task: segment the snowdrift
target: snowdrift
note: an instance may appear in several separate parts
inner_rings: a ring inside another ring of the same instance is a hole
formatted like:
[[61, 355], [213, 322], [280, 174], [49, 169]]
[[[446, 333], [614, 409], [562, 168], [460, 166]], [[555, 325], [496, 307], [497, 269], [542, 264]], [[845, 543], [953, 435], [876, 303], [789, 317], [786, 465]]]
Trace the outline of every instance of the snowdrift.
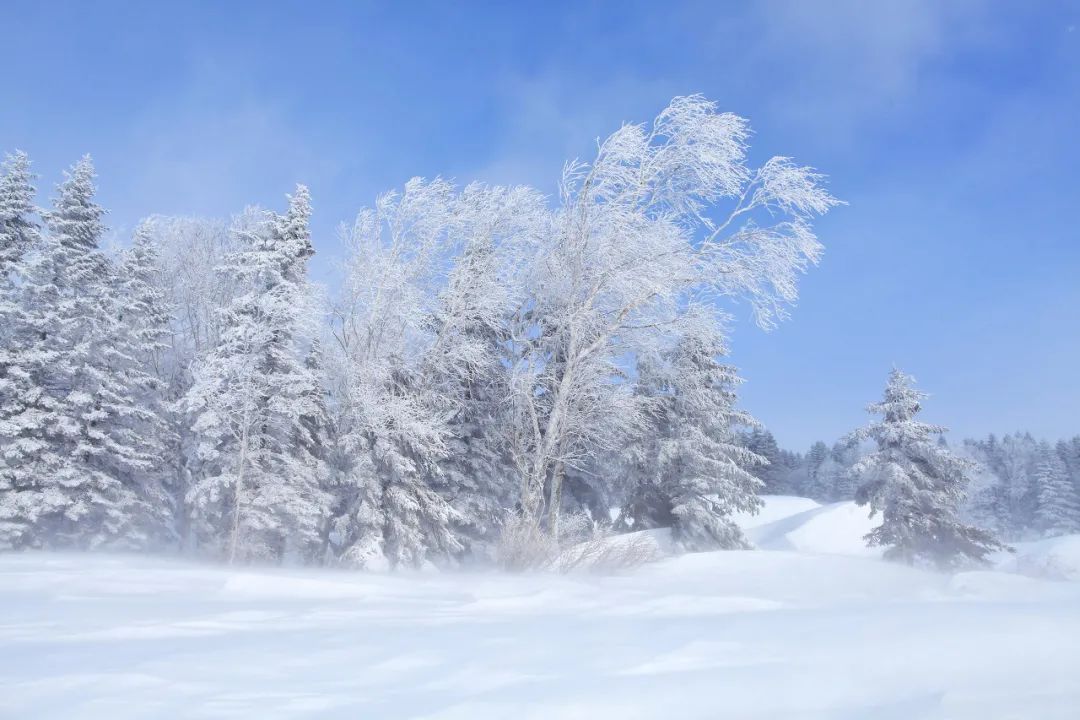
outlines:
[[[882, 550], [866, 548], [864, 537], [879, 521], [869, 519], [867, 509], [858, 507], [852, 502], [841, 502], [823, 506], [812, 499], [794, 496], [762, 496], [763, 506], [758, 514], [736, 513], [732, 518], [743, 530], [747, 537], [758, 549], [810, 553], [847, 555], [861, 557], [879, 557]], [[669, 529], [654, 529], [617, 535], [571, 547], [562, 553], [553, 565], [557, 570], [603, 572], [627, 569], [679, 553]]]
[[560, 572], [573, 572], [584, 571], [602, 573], [624, 571], [677, 554], [677, 549], [670, 528], [658, 528], [603, 537], [577, 544], [563, 550], [552, 563], [550, 569]]
[[[807, 498], [791, 496], [763, 496], [763, 507], [757, 515], [739, 513], [732, 517], [758, 550], [874, 558], [882, 556], [882, 548], [867, 548], [864, 537], [880, 523], [880, 517], [870, 518], [868, 509], [849, 501], [823, 505]], [[1080, 580], [1080, 534], [1015, 543], [1016, 553], [999, 553], [991, 559], [995, 569], [1019, 575], [1052, 580]], [[570, 548], [561, 560], [561, 569], [619, 570], [619, 553], [632, 545], [651, 560], [679, 554], [668, 529], [659, 529], [614, 536], [586, 547]], [[611, 545], [611, 553], [600, 552], [600, 547]], [[634, 567], [636, 563], [624, 563], [626, 568]]]
[[1000, 569], [1032, 577], [1056, 580], [1080, 580], [1080, 533], [1015, 544], [1015, 554], [999, 553], [996, 557], [995, 566]]
[[880, 522], [880, 518], [871, 519], [867, 508], [858, 506], [853, 502], [839, 502], [795, 513], [765, 524], [744, 528], [748, 537], [759, 549], [859, 556], [880, 556], [882, 550], [867, 548], [864, 537]]
[[731, 519], [745, 531], [764, 525], [807, 511], [821, 507], [820, 503], [808, 498], [796, 496], [766, 495], [761, 497], [763, 504], [758, 513], [754, 514], [744, 513], [735, 513]]

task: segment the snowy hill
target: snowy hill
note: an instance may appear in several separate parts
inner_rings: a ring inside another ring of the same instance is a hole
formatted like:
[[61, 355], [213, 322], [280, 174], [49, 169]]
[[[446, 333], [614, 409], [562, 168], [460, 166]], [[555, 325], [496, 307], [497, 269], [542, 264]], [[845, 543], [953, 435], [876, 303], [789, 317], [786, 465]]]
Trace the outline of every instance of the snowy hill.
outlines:
[[819, 503], [809, 498], [794, 496], [766, 495], [761, 497], [763, 505], [756, 514], [736, 513], [732, 518], [744, 531], [775, 522], [799, 513], [821, 507]]
[[[782, 517], [766, 524], [746, 528], [747, 537], [760, 549], [863, 556], [878, 556], [881, 550], [866, 548], [864, 536], [880, 522], [880, 518], [870, 519], [866, 508], [857, 507], [854, 502], [841, 502], [814, 508]], [[767, 503], [766, 509], [770, 508], [771, 503]]]
[[1080, 581], [1080, 534], [1048, 538], [1031, 542], [1017, 543], [1014, 554], [998, 553], [996, 566], [1000, 569], [1038, 578]]
[[[904, 568], [872, 558], [775, 550], [677, 556], [616, 576], [463, 574], [379, 575], [331, 571], [232, 569], [137, 557], [29, 554], [0, 555], [0, 718], [120, 720], [140, 718], [333, 718], [459, 720], [626, 718], [670, 718], [675, 707], [681, 720], [792, 718], [874, 720], [1033, 718], [1071, 720], [1080, 697], [1075, 668], [1080, 667], [1080, 583], [1039, 580], [995, 571], [950, 576]], [[826, 520], [848, 517], [841, 504], [797, 513], [755, 528], [760, 539], [801, 548], [842, 548], [823, 530]], [[1076, 540], [1051, 543], [1058, 549]]]

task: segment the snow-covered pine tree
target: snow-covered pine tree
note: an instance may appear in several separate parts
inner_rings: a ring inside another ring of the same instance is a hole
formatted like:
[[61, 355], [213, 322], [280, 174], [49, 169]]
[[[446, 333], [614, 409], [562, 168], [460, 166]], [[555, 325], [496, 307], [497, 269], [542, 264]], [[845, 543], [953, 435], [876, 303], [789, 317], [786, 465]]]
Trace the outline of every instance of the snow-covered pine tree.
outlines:
[[94, 203], [94, 170], [87, 156], [68, 173], [46, 218], [49, 233], [25, 258], [19, 308], [11, 337], [6, 342], [7, 362], [0, 421], [4, 449], [0, 485], [0, 547], [140, 547], [160, 541], [166, 530], [159, 486], [142, 475], [158, 461], [142, 434], [153, 418], [137, 404], [134, 390], [142, 382], [119, 311], [124, 301], [116, 295], [114, 269], [99, 249], [104, 211]]
[[170, 464], [170, 490], [178, 497], [176, 524], [183, 549], [194, 550], [198, 540], [190, 527], [185, 498], [199, 469], [196, 435], [190, 429], [190, 418], [180, 401], [190, 389], [196, 360], [207, 356], [211, 349], [219, 345], [225, 308], [246, 291], [236, 275], [219, 271], [233, 253], [240, 251], [248, 233], [242, 228], [260, 226], [266, 221], [265, 213], [256, 209], [249, 209], [236, 217], [232, 224], [207, 219], [153, 217], [140, 224], [137, 232], [154, 251], [154, 263], [158, 266], [151, 279], [160, 285], [162, 307], [168, 308], [169, 324], [168, 346], [155, 360], [156, 372], [165, 385], [163, 389], [175, 446], [167, 451], [163, 460]]
[[822, 463], [818, 466], [814, 479], [814, 494], [810, 497], [827, 502], [833, 502], [844, 499], [850, 499], [851, 495], [843, 497], [843, 488], [848, 470], [842, 463], [837, 455], [831, 448]]
[[788, 479], [790, 468], [786, 465], [780, 448], [771, 431], [761, 427], [756, 427], [744, 435], [744, 444], [749, 451], [763, 458], [764, 462], [754, 472], [763, 482], [762, 494], [785, 494], [789, 492]]
[[307, 409], [300, 419], [300, 428], [296, 434], [296, 441], [319, 470], [319, 482], [324, 494], [323, 498], [325, 515], [320, 524], [320, 542], [318, 550], [322, 557], [312, 555], [307, 559], [325, 562], [333, 560], [330, 540], [331, 520], [334, 514], [336, 471], [342, 464], [336, 454], [339, 450], [337, 429], [334, 425], [329, 405], [330, 398], [329, 383], [321, 339], [317, 337], [312, 340], [303, 364], [312, 381], [305, 389], [307, 393], [304, 405]]
[[1076, 436], [1070, 439], [1059, 440], [1055, 448], [1059, 457], [1064, 464], [1073, 486], [1075, 492], [1080, 498], [1080, 436]]
[[308, 189], [299, 185], [284, 216], [269, 214], [251, 227], [237, 227], [247, 246], [229, 256], [221, 270], [247, 289], [223, 309], [221, 343], [196, 365], [193, 384], [182, 402], [194, 419], [193, 429], [200, 437], [199, 452], [205, 466], [187, 496], [193, 516], [192, 523], [203, 547], [230, 559], [311, 560], [322, 557], [323, 524], [328, 514], [329, 499], [324, 490], [326, 468], [312, 443], [299, 440], [310, 435], [310, 419], [317, 414], [318, 383], [301, 355], [301, 333], [307, 317], [306, 263], [313, 253], [309, 232], [310, 203]]
[[691, 551], [747, 547], [746, 539], [729, 517], [734, 511], [753, 512], [759, 508], [761, 482], [748, 470], [764, 461], [740, 443], [737, 428], [756, 425], [750, 416], [735, 408], [735, 387], [740, 381], [733, 368], [718, 361], [727, 352], [717, 325], [711, 315], [700, 308], [686, 316], [686, 329], [674, 347], [655, 363], [641, 366], [638, 380], [645, 389], [639, 393], [653, 419], [626, 454], [632, 459], [633, 480], [618, 524], [626, 528], [641, 529], [670, 526], [677, 542]]
[[31, 502], [34, 496], [21, 493], [28, 481], [19, 468], [25, 459], [39, 448], [32, 431], [34, 423], [32, 404], [37, 392], [36, 379], [29, 373], [35, 364], [32, 355], [32, 333], [24, 313], [23, 283], [26, 275], [25, 256], [31, 250], [36, 249], [40, 241], [39, 224], [35, 218], [33, 177], [29, 159], [23, 152], [7, 156], [0, 169], [0, 298], [0, 548], [14, 546], [27, 529], [23, 522], [29, 510], [22, 506]]
[[29, 158], [24, 152], [17, 152], [7, 156], [0, 166], [0, 282], [8, 282], [8, 273], [13, 272], [25, 253], [37, 244], [39, 236], [39, 225], [35, 219], [34, 195], [36, 191], [32, 183], [34, 179]]
[[1080, 501], [1068, 475], [1066, 467], [1052, 446], [1048, 442], [1044, 441], [1039, 444], [1039, 457], [1033, 478], [1038, 501], [1035, 513], [1035, 528], [1046, 536], [1053, 536], [1080, 532]]
[[862, 457], [865, 451], [859, 442], [850, 438], [846, 438], [833, 444], [832, 455], [837, 464], [837, 470], [833, 477], [831, 497], [831, 502], [854, 500], [859, 484], [859, 480], [856, 474], [852, 470]]
[[828, 446], [823, 441], [817, 441], [811, 447], [804, 458], [805, 470], [805, 485], [802, 489], [803, 494], [812, 498], [822, 498], [826, 496], [821, 482], [820, 469], [828, 458], [830, 453]]
[[131, 429], [141, 442], [143, 451], [154, 457], [154, 462], [141, 468], [131, 482], [145, 487], [151, 511], [159, 526], [166, 528], [173, 541], [179, 538], [177, 524], [183, 515], [183, 495], [186, 489], [178, 473], [181, 432], [186, 432], [170, 402], [175, 399], [169, 396], [170, 380], [173, 372], [167, 354], [171, 346], [170, 309], [163, 287], [159, 250], [146, 224], [137, 227], [131, 248], [124, 251], [115, 272], [117, 333], [113, 341], [115, 371], [122, 374], [129, 396], [138, 409], [130, 419]]
[[445, 355], [440, 347], [440, 323], [436, 322], [437, 288], [449, 262], [449, 230], [459, 208], [452, 188], [447, 182], [413, 179], [402, 194], [383, 195], [373, 209], [360, 213], [349, 237], [351, 253], [336, 330], [336, 346], [341, 349], [340, 441], [349, 464], [340, 470], [338, 511], [331, 532], [335, 555], [345, 564], [372, 569], [419, 565], [452, 559], [465, 549], [455, 529], [462, 523], [458, 512], [429, 481], [447, 455], [448, 422], [456, 406], [456, 393], [450, 395], [434, 379]]
[[451, 270], [446, 287], [440, 295], [434, 319], [443, 359], [450, 353], [457, 360], [429, 368], [445, 395], [457, 399], [447, 426], [446, 456], [439, 461], [430, 481], [457, 512], [460, 536], [466, 539], [472, 555], [489, 555], [508, 507], [513, 505], [513, 470], [502, 434], [495, 429], [507, 421], [500, 400], [508, 394], [509, 377], [503, 362], [505, 330], [501, 325], [507, 292], [502, 287], [501, 269], [496, 248], [488, 235], [481, 234], [469, 240]]
[[1002, 525], [1008, 528], [1011, 537], [1021, 537], [1036, 524], [1035, 515], [1038, 502], [1038, 492], [1034, 480], [1039, 455], [1037, 442], [1031, 434], [1018, 432], [1003, 437], [1000, 443], [999, 462], [1003, 487]]
[[454, 528], [461, 525], [459, 514], [428, 481], [433, 461], [445, 455], [439, 419], [426, 391], [417, 385], [419, 378], [402, 363], [391, 360], [387, 384], [370, 383], [378, 376], [353, 376], [341, 444], [349, 459], [337, 487], [339, 513], [333, 520], [330, 534], [334, 553], [342, 564], [363, 569], [383, 570], [401, 567], [419, 567], [428, 563], [454, 559], [464, 548]]
[[961, 522], [958, 513], [973, 465], [969, 460], [954, 455], [936, 442], [935, 436], [947, 429], [915, 420], [926, 394], [912, 388], [913, 379], [895, 368], [891, 373], [882, 401], [868, 406], [869, 413], [880, 415], [884, 418], [852, 433], [854, 439], [874, 439], [878, 449], [861, 460], [852, 469], [863, 482], [856, 494], [856, 503], [870, 506], [871, 515], [882, 514], [882, 524], [865, 536], [870, 546], [885, 546], [885, 557], [912, 564], [918, 561], [929, 561], [942, 568], [950, 568], [967, 561], [984, 562], [987, 554], [1004, 546], [989, 533]]
[[0, 404], [7, 385], [16, 381], [8, 377], [5, 367], [9, 362], [6, 355], [12, 351], [18, 315], [22, 301], [20, 287], [21, 280], [18, 276], [25, 254], [39, 243], [40, 227], [35, 217], [36, 210], [32, 202], [36, 191], [32, 184], [34, 177], [30, 169], [30, 161], [25, 153], [18, 152], [8, 156], [0, 166]]
[[[1008, 537], [1009, 525], [1006, 521], [1004, 490], [1001, 479], [991, 467], [990, 449], [985, 441], [965, 440], [962, 451], [975, 465], [971, 474], [971, 481], [968, 487], [966, 499], [961, 505], [962, 515], [976, 525], [991, 530], [1000, 537]], [[996, 448], [996, 439], [992, 434], [990, 438]]]
[[490, 555], [518, 491], [507, 432], [511, 418], [504, 401], [511, 392], [507, 350], [510, 332], [507, 321], [522, 305], [526, 273], [534, 259], [537, 219], [546, 217], [545, 200], [534, 190], [521, 187], [490, 187], [472, 184], [458, 194], [449, 233], [450, 246], [457, 248], [431, 314], [434, 341], [421, 370], [440, 396], [451, 401], [446, 430], [446, 455], [440, 459], [430, 481], [459, 514], [457, 532], [472, 555]]

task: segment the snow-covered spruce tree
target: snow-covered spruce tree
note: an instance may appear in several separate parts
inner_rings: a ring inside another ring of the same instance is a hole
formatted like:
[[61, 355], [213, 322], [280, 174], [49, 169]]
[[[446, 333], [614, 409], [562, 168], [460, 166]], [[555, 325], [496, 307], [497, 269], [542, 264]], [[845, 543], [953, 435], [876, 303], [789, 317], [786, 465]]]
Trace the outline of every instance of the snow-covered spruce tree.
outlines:
[[740, 381], [733, 368], [718, 361], [727, 352], [715, 320], [701, 307], [684, 318], [685, 329], [673, 348], [655, 362], [641, 365], [638, 382], [646, 389], [640, 395], [649, 408], [649, 421], [626, 453], [635, 472], [618, 524], [635, 530], [671, 526], [675, 540], [687, 549], [696, 551], [747, 547], [747, 541], [729, 516], [735, 511], [752, 512], [759, 508], [761, 483], [749, 470], [765, 461], [742, 445], [736, 429], [756, 424], [747, 414], [735, 408], [735, 387]]
[[36, 191], [33, 185], [34, 176], [30, 168], [31, 164], [28, 156], [21, 151], [7, 156], [0, 166], [0, 281], [6, 282], [26, 252], [36, 245], [39, 237], [39, 225], [34, 217], [36, 211], [33, 200]]
[[380, 197], [374, 209], [362, 211], [346, 237], [351, 249], [334, 338], [342, 354], [339, 407], [341, 443], [350, 464], [340, 470], [338, 513], [332, 522], [331, 538], [335, 555], [343, 564], [370, 569], [383, 569], [400, 565], [414, 565], [455, 555], [463, 548], [450, 527], [457, 512], [427, 484], [425, 476], [445, 452], [447, 406], [440, 395], [428, 391], [419, 370], [425, 350], [433, 343], [430, 319], [438, 273], [446, 257], [446, 226], [450, 217], [453, 193], [448, 183], [413, 180], [400, 196], [393, 194]]
[[29, 159], [23, 152], [7, 156], [0, 169], [0, 548], [12, 546], [27, 529], [22, 521], [27, 513], [20, 505], [31, 500], [33, 496], [20, 494], [19, 487], [26, 483], [15, 468], [21, 465], [26, 457], [38, 449], [32, 433], [33, 418], [24, 416], [28, 412], [33, 413], [32, 401], [38, 391], [35, 379], [28, 373], [36, 364], [32, 355], [32, 331], [27, 322], [22, 286], [27, 270], [24, 260], [27, 253], [40, 243], [40, 227], [35, 217], [33, 178]]
[[804, 478], [804, 484], [801, 490], [802, 494], [810, 498], [821, 499], [827, 497], [827, 492], [823, 478], [822, 468], [830, 457], [830, 451], [827, 445], [821, 441], [816, 441], [805, 455], [804, 462], [805, 471]]
[[322, 557], [323, 524], [328, 513], [329, 499], [324, 491], [326, 467], [315, 451], [311, 420], [317, 413], [318, 383], [300, 351], [310, 306], [306, 272], [307, 260], [313, 254], [308, 227], [310, 204], [307, 188], [299, 185], [284, 216], [265, 213], [261, 222], [236, 228], [244, 247], [228, 256], [221, 271], [247, 290], [222, 310], [220, 343], [196, 364], [192, 386], [182, 402], [194, 420], [193, 429], [200, 438], [199, 453], [204, 465], [187, 496], [195, 531], [203, 548], [223, 555], [231, 562], [244, 559], [285, 560], [313, 560]]
[[1038, 491], [1034, 479], [1039, 456], [1038, 443], [1030, 433], [1013, 433], [1002, 438], [999, 444], [999, 456], [997, 460], [1003, 487], [1002, 524], [1008, 528], [1010, 537], [1022, 537], [1036, 525], [1035, 514], [1038, 503]]
[[864, 455], [866, 450], [860, 442], [852, 438], [846, 438], [834, 443], [832, 450], [832, 457], [836, 462], [835, 472], [832, 474], [830, 502], [854, 500], [860, 483], [857, 474], [853, 470]]
[[0, 398], [3, 397], [5, 377], [6, 355], [13, 348], [8, 341], [14, 342], [14, 335], [21, 298], [19, 270], [23, 268], [22, 261], [28, 251], [37, 246], [40, 236], [40, 226], [35, 217], [36, 210], [32, 202], [36, 191], [32, 184], [34, 177], [30, 169], [30, 161], [25, 153], [19, 152], [8, 156], [0, 166]]
[[[414, 565], [451, 560], [465, 551], [467, 542], [491, 526], [496, 477], [488, 474], [498, 452], [497, 428], [485, 427], [489, 437], [476, 437], [475, 423], [483, 422], [505, 373], [492, 332], [505, 327], [505, 319], [519, 294], [521, 267], [530, 254], [519, 242], [543, 210], [543, 199], [532, 190], [471, 187], [457, 194], [447, 182], [412, 180], [402, 193], [382, 196], [373, 210], [362, 211], [348, 236], [352, 250], [335, 334], [342, 356], [341, 438], [353, 463], [344, 472], [345, 511], [335, 519], [332, 537], [342, 561], [366, 567]], [[450, 444], [470, 454], [466, 457], [450, 458]]]
[[755, 426], [752, 430], [745, 434], [742, 442], [747, 449], [762, 458], [762, 462], [755, 472], [762, 482], [762, 492], [766, 494], [786, 494], [788, 490], [787, 483], [788, 469], [783, 461], [782, 452], [771, 431], [764, 428]]
[[158, 251], [160, 268], [159, 277], [167, 304], [171, 309], [171, 329], [170, 344], [164, 364], [172, 395], [180, 397], [190, 385], [190, 370], [196, 359], [204, 356], [220, 342], [223, 318], [221, 311], [247, 290], [240, 279], [231, 274], [216, 271], [234, 254], [244, 248], [248, 234], [238, 228], [261, 225], [265, 220], [265, 213], [255, 208], [249, 208], [228, 223], [216, 220], [184, 218], [153, 217], [143, 222], [139, 230], [148, 236]]
[[1060, 440], [1056, 445], [1056, 450], [1060, 459], [1061, 459], [1065, 466], [1077, 496], [1080, 497], [1080, 436], [1076, 436], [1072, 438]]
[[754, 169], [746, 163], [747, 122], [738, 116], [717, 112], [716, 105], [699, 96], [675, 98], [651, 125], [626, 125], [602, 142], [592, 164], [568, 163], [561, 182], [560, 205], [538, 229], [545, 249], [529, 277], [527, 300], [511, 319], [511, 394], [515, 419], [511, 428], [522, 514], [540, 530], [557, 538], [565, 468], [582, 465], [587, 458], [618, 446], [645, 418], [624, 378], [626, 365], [663, 347], [671, 339], [666, 331], [691, 298], [746, 299], [761, 326], [772, 325], [796, 297], [797, 275], [820, 256], [821, 247], [811, 229], [812, 220], [837, 204], [814, 171], [779, 156]]
[[439, 359], [428, 370], [442, 397], [453, 398], [453, 410], [447, 422], [447, 452], [431, 476], [431, 483], [458, 513], [458, 533], [472, 556], [491, 556], [508, 509], [513, 506], [517, 487], [505, 435], [496, 430], [509, 420], [503, 401], [509, 392], [509, 375], [506, 361], [507, 319], [520, 303], [522, 268], [530, 247], [519, 242], [522, 233], [533, 226], [535, 216], [542, 211], [537, 194], [525, 189], [488, 188], [474, 185], [465, 188], [459, 199], [452, 236], [460, 237], [459, 249], [439, 296], [432, 322], [436, 333], [435, 351], [427, 357]]
[[171, 345], [171, 309], [163, 288], [159, 250], [147, 226], [143, 225], [136, 230], [132, 246], [123, 252], [115, 272], [116, 319], [121, 332], [114, 342], [114, 348], [122, 351], [112, 367], [123, 375], [129, 396], [139, 409], [137, 422], [133, 426], [146, 452], [156, 459], [152, 465], [141, 468], [133, 481], [144, 485], [153, 495], [149, 497], [155, 515], [175, 539], [179, 538], [176, 525], [183, 517], [183, 493], [185, 489], [174, 471], [179, 462], [180, 442], [179, 433], [186, 431], [170, 402], [175, 399], [169, 393], [170, 361], [167, 356]]
[[838, 486], [842, 483], [842, 479], [847, 470], [840, 462], [831, 449], [814, 473], [808, 496], [823, 502], [832, 502], [837, 500]]
[[876, 442], [877, 450], [860, 460], [853, 469], [862, 482], [856, 494], [856, 503], [870, 506], [871, 515], [882, 514], [882, 524], [865, 536], [870, 546], [884, 546], [886, 558], [908, 563], [931, 562], [943, 569], [969, 562], [984, 562], [986, 554], [1005, 547], [988, 532], [961, 522], [958, 513], [973, 465], [969, 460], [956, 456], [937, 442], [935, 436], [946, 431], [943, 427], [927, 424], [915, 419], [926, 395], [912, 387], [912, 378], [895, 369], [891, 372], [882, 402], [870, 405], [869, 412], [882, 416], [882, 420], [852, 433], [854, 439], [870, 438]]
[[1080, 532], [1080, 501], [1068, 475], [1066, 467], [1052, 446], [1048, 442], [1044, 441], [1039, 444], [1039, 457], [1033, 478], [1037, 493], [1038, 502], [1035, 512], [1035, 529], [1047, 536], [1052, 536]]
[[1070, 439], [1063, 439], [1058, 441], [1055, 448], [1059, 456], [1067, 468], [1070, 474], [1080, 482], [1080, 436], [1076, 436]]
[[[164, 384], [163, 393], [168, 401], [171, 436], [175, 444], [162, 459], [168, 467], [170, 489], [180, 501], [177, 506], [181, 508], [200, 466], [197, 449], [197, 437], [190, 430], [190, 418], [180, 401], [192, 387], [192, 372], [197, 359], [206, 357], [211, 349], [219, 345], [226, 313], [220, 312], [247, 291], [242, 279], [233, 274], [219, 271], [233, 254], [241, 250], [249, 234], [243, 227], [261, 227], [266, 220], [265, 212], [249, 208], [230, 224], [215, 220], [184, 218], [152, 217], [141, 223], [137, 232], [153, 247], [157, 269], [151, 279], [161, 287], [163, 307], [168, 308], [169, 330], [166, 347], [155, 361], [156, 372]], [[177, 515], [177, 528], [183, 548], [193, 550], [198, 542], [189, 524], [190, 514], [186, 509]]]
[[168, 532], [168, 504], [162, 503], [161, 488], [149, 472], [156, 464], [153, 413], [138, 405], [138, 394], [146, 379], [134, 354], [134, 341], [120, 317], [125, 301], [116, 292], [115, 270], [99, 249], [104, 211], [94, 203], [93, 166], [87, 156], [68, 173], [46, 218], [49, 233], [24, 258], [18, 310], [6, 348], [5, 379], [0, 408], [3, 460], [0, 470], [0, 545], [8, 547], [140, 547], [161, 542]]
[[975, 441], [966, 441], [963, 446], [963, 454], [975, 463], [965, 501], [962, 505], [962, 514], [974, 524], [991, 530], [1001, 537], [1006, 538], [1012, 536], [1012, 523], [1006, 486], [1003, 480], [1004, 467], [1001, 461], [1001, 445], [995, 435], [991, 434], [987, 440]]

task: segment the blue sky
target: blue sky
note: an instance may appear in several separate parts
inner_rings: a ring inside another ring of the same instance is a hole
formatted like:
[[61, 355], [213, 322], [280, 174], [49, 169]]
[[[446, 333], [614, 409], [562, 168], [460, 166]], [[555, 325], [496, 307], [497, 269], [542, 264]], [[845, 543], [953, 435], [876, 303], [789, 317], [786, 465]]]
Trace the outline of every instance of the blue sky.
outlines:
[[867, 420], [862, 408], [877, 397], [894, 363], [914, 375], [932, 396], [925, 415], [963, 435], [1026, 429], [1049, 438], [1080, 433], [1080, 145], [1080, 6], [1067, 2], [805, 1], [669, 3], [396, 3], [324, 2], [48, 3], [4, 2], [4, 92], [0, 107], [0, 149], [29, 151], [46, 189], [78, 155], [92, 153], [111, 226], [121, 238], [148, 213], [228, 216], [249, 203], [278, 207], [296, 181], [312, 187], [318, 275], [324, 276], [339, 248], [334, 228], [379, 194], [417, 175], [532, 184], [551, 193], [564, 159], [589, 156], [595, 139], [626, 121], [648, 121], [675, 95], [700, 92], [753, 122], [753, 158], [788, 154], [829, 174], [833, 192], [848, 202], [818, 225], [827, 256], [805, 279], [792, 320], [767, 335], [744, 321], [734, 327], [732, 358], [745, 375], [744, 402], [786, 445], [801, 449], [817, 438], [830, 440]]

